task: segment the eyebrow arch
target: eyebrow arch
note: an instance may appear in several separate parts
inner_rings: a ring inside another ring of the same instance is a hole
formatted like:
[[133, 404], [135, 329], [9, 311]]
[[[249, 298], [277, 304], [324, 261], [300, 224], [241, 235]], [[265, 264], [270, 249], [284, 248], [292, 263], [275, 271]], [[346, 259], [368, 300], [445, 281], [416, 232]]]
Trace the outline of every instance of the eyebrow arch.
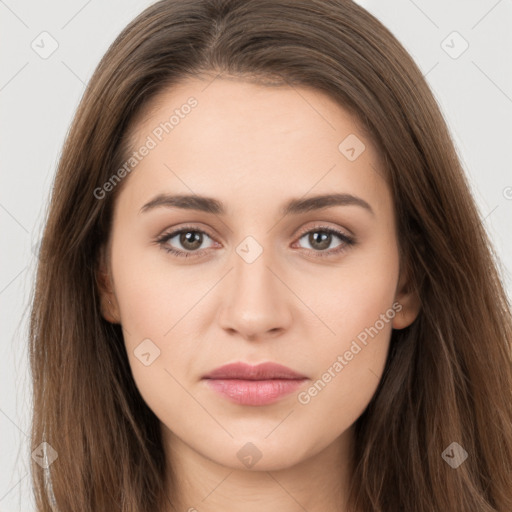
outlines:
[[[283, 216], [290, 214], [298, 214], [330, 207], [339, 206], [358, 206], [363, 208], [373, 215], [375, 214], [370, 204], [361, 198], [350, 194], [342, 193], [335, 193], [333, 194], [319, 195], [306, 198], [292, 199], [282, 207], [281, 212]], [[159, 194], [143, 206], [139, 213], [142, 213], [158, 207], [172, 207], [184, 209], [195, 210], [220, 215], [225, 215], [226, 211], [223, 203], [213, 198], [195, 195], [181, 195]]]

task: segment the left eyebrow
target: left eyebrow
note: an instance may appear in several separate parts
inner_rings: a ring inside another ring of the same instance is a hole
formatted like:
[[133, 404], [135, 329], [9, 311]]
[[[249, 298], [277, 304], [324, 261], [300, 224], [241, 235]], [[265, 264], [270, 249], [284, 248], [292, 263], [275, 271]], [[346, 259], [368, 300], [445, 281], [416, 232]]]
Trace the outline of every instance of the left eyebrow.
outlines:
[[[302, 198], [289, 200], [281, 209], [281, 214], [284, 216], [290, 214], [298, 214], [330, 207], [339, 206], [358, 206], [363, 208], [373, 215], [375, 214], [370, 204], [361, 198], [350, 194], [342, 193], [319, 195], [303, 199]], [[172, 207], [184, 209], [195, 210], [218, 215], [226, 215], [226, 209], [222, 202], [216, 199], [209, 197], [194, 195], [181, 195], [159, 194], [147, 203], [141, 208], [139, 214], [158, 207]]]
[[320, 195], [302, 199], [293, 199], [284, 206], [281, 211], [282, 215], [305, 213], [305, 212], [336, 206], [358, 206], [364, 208], [373, 215], [375, 214], [370, 204], [361, 198], [350, 194], [342, 193], [336, 193], [334, 194]]

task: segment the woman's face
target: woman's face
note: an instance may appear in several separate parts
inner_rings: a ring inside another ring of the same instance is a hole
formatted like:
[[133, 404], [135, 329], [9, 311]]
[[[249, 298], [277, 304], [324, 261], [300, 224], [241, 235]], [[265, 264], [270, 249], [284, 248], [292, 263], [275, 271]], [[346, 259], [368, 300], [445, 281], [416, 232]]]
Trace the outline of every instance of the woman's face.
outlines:
[[[117, 174], [125, 180], [115, 205], [113, 225], [103, 270], [111, 274], [101, 297], [104, 318], [122, 324], [131, 371], [142, 397], [161, 422], [167, 442], [185, 445], [212, 461], [233, 468], [279, 469], [300, 463], [342, 439], [373, 397], [384, 368], [392, 329], [410, 325], [417, 313], [417, 302], [403, 291], [406, 282], [399, 278], [399, 258], [392, 197], [380, 169], [378, 153], [349, 114], [321, 92], [305, 88], [269, 87], [219, 78], [212, 81], [189, 80], [163, 93], [136, 127], [131, 171]], [[294, 380], [282, 375], [251, 375], [260, 382], [232, 374], [216, 379], [205, 379], [214, 369], [237, 361], [250, 365], [271, 362], [286, 366], [303, 378]], [[117, 182], [112, 181], [98, 195], [111, 193]], [[173, 196], [188, 196], [179, 201]]]

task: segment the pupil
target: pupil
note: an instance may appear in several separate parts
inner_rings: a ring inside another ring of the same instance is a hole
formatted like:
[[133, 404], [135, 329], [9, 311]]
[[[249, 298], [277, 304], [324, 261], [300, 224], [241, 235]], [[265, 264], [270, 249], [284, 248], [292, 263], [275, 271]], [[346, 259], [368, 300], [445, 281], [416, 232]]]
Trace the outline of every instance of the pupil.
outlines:
[[198, 248], [201, 244], [201, 235], [197, 232], [189, 232], [191, 231], [182, 233], [180, 242], [181, 242], [184, 247], [188, 247], [190, 249], [194, 249]]
[[[329, 247], [330, 243], [330, 239], [332, 235], [330, 233], [322, 232], [313, 232], [310, 236], [310, 244], [314, 247], [315, 243], [318, 243], [318, 240], [320, 237], [319, 246], [317, 245], [318, 250], [319, 249], [325, 249]], [[320, 236], [315, 236], [318, 235]], [[311, 242], [313, 241], [314, 243]]]

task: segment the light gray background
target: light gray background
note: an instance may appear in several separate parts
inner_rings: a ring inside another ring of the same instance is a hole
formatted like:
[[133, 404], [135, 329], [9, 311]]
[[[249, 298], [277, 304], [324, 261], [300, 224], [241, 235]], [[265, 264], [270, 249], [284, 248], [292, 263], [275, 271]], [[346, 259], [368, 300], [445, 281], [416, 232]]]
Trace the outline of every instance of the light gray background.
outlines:
[[[29, 466], [31, 448], [28, 442], [31, 403], [26, 342], [26, 312], [36, 264], [33, 247], [39, 241], [51, 186], [65, 136], [87, 81], [107, 48], [126, 24], [153, 1], [119, 0], [101, 2], [97, 0], [47, 1], [0, 0], [0, 46], [2, 53], [0, 72], [0, 97], [2, 112], [0, 127], [1, 163], [0, 215], [2, 254], [0, 273], [0, 295], [2, 335], [0, 352], [0, 512], [35, 510], [30, 487]], [[512, 241], [510, 234], [512, 215], [512, 179], [510, 150], [512, 141], [512, 0], [358, 0], [360, 4], [374, 14], [396, 35], [422, 69], [446, 117], [486, 226], [502, 262], [501, 271], [508, 294], [512, 297]], [[58, 49], [45, 60], [30, 45], [51, 49], [49, 36], [39, 36], [45, 30], [58, 42]], [[466, 43], [470, 45], [465, 52], [454, 59]]]

